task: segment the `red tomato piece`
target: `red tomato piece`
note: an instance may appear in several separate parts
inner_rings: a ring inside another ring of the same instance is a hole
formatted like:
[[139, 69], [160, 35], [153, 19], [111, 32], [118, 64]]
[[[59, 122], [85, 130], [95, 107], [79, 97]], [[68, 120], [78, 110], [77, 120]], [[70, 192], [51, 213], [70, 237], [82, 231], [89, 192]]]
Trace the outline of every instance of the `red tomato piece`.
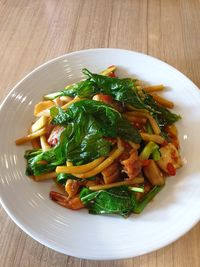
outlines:
[[107, 104], [111, 105], [113, 102], [113, 100], [111, 96], [110, 95], [100, 94], [96, 94], [93, 98], [93, 100], [100, 101], [101, 101]]
[[116, 78], [116, 76], [114, 72], [112, 72], [107, 75], [112, 78]]
[[61, 131], [63, 131], [64, 128], [61, 126], [55, 126], [52, 131], [49, 137], [47, 142], [48, 142], [49, 145], [53, 146], [57, 145], [58, 141], [59, 133], [60, 135]]
[[176, 170], [173, 165], [172, 163], [168, 163], [167, 165], [167, 169], [168, 173], [172, 176], [175, 176], [176, 174]]
[[110, 103], [112, 102], [112, 97], [109, 95], [105, 95], [103, 94], [100, 96], [103, 102]]

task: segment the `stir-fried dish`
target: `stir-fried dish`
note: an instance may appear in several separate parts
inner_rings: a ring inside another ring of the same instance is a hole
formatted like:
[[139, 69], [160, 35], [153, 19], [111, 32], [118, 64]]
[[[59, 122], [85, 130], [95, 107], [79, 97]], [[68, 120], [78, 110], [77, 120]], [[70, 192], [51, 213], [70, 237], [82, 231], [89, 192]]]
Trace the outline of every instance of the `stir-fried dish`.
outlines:
[[181, 118], [169, 110], [173, 108], [174, 103], [158, 95], [157, 92], [164, 90], [164, 85], [146, 86], [136, 78], [119, 78], [116, 74], [116, 66], [110, 66], [99, 74], [95, 74], [86, 69], [82, 69], [85, 79], [71, 85], [66, 86], [63, 90], [46, 95], [43, 100], [35, 105], [34, 112], [36, 120], [30, 127], [26, 136], [16, 140], [17, 146], [31, 141], [32, 149], [25, 152], [25, 158], [27, 162], [26, 173], [36, 181], [41, 181], [52, 178], [59, 186], [59, 192], [51, 191], [50, 198], [64, 207], [75, 210], [87, 208], [91, 214], [118, 214], [126, 217], [132, 213], [141, 213], [146, 206], [163, 187], [168, 176], [174, 176], [177, 170], [182, 164], [177, 130], [174, 123]]

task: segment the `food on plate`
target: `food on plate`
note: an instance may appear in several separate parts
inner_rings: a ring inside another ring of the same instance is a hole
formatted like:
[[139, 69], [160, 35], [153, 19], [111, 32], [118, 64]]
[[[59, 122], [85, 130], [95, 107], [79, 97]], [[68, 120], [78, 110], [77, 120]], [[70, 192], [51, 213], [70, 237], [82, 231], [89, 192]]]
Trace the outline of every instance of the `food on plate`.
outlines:
[[27, 162], [26, 174], [36, 181], [42, 181], [48, 179], [52, 179], [63, 188], [62, 192], [50, 191], [50, 198], [62, 206], [74, 210], [78, 210], [82, 208], [87, 208], [91, 214], [116, 214], [126, 217], [132, 213], [141, 213], [147, 205], [163, 187], [168, 176], [174, 176], [177, 170], [182, 164], [177, 130], [175, 124], [181, 117], [168, 109], [174, 108], [174, 103], [158, 95], [157, 92], [164, 90], [164, 85], [145, 86], [136, 78], [119, 78], [116, 73], [116, 66], [110, 66], [99, 74], [93, 73], [86, 69], [82, 69], [85, 79], [71, 85], [66, 86], [63, 90], [45, 95], [43, 100], [35, 105], [34, 112], [36, 120], [30, 127], [27, 135], [16, 140], [16, 144], [20, 145], [30, 141], [32, 149], [26, 151], [24, 156]]

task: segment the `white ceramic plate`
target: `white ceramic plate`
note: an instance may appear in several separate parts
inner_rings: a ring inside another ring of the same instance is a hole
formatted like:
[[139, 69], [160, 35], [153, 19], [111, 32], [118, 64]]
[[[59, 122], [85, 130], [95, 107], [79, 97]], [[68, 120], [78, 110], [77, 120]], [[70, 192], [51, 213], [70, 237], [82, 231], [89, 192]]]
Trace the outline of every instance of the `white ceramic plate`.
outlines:
[[[156, 250], [176, 240], [194, 226], [200, 220], [200, 170], [199, 157], [200, 141], [199, 137], [200, 127], [200, 93], [195, 85], [186, 77], [174, 68], [159, 60], [146, 55], [130, 51], [114, 49], [93, 49], [68, 54], [52, 60], [37, 68], [16, 85], [1, 106], [0, 118], [1, 124], [0, 185], [1, 201], [4, 208], [17, 225], [32, 237], [41, 243], [57, 251], [77, 257], [91, 259], [115, 259], [132, 257]], [[112, 216], [101, 216], [89, 215], [86, 210], [76, 212], [62, 208], [49, 199], [49, 192], [52, 185], [51, 181], [36, 183], [24, 175], [25, 169], [25, 163], [23, 155], [28, 146], [15, 147], [14, 140], [24, 135], [33, 118], [33, 106], [40, 100], [44, 94], [62, 89], [65, 85], [82, 79], [81, 68], [86, 67], [94, 72], [98, 72], [113, 64], [118, 65], [118, 72], [121, 77], [128, 76], [136, 76], [150, 84], [165, 84], [168, 88], [164, 95], [176, 103], [175, 111], [181, 114], [183, 118], [178, 124], [183, 158], [186, 166], [179, 170], [177, 176], [168, 179], [165, 187], [141, 215], [132, 215], [128, 219]]]

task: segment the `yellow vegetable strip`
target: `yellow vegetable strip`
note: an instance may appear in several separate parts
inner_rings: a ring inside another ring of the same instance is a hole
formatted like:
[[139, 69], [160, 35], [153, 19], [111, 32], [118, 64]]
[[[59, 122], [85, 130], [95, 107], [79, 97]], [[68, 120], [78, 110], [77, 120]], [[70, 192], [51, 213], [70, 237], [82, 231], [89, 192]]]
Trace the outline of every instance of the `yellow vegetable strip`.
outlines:
[[77, 166], [59, 166], [56, 168], [56, 172], [61, 173], [69, 173], [80, 174], [85, 173], [93, 169], [99, 165], [105, 158], [106, 157], [101, 157], [97, 159], [96, 159], [93, 161], [89, 163], [83, 165]]
[[21, 145], [34, 139], [43, 135], [47, 133], [47, 129], [45, 127], [33, 133], [31, 133], [24, 137], [20, 138], [15, 141], [16, 145]]
[[66, 164], [68, 166], [73, 166], [73, 163], [69, 161], [67, 161]]
[[159, 135], [161, 132], [161, 131], [156, 121], [150, 114], [146, 114], [146, 116], [148, 119], [155, 134]]
[[31, 127], [31, 132], [35, 132], [37, 131], [46, 125], [48, 121], [48, 118], [45, 116], [41, 116]]
[[149, 92], [162, 91], [164, 89], [164, 85], [162, 84], [159, 85], [149, 86], [144, 87], [143, 89], [145, 92]]
[[144, 178], [138, 178], [140, 177], [136, 178], [138, 177], [135, 178], [130, 180], [127, 180], [119, 182], [111, 183], [112, 184], [100, 185], [90, 186], [89, 189], [95, 191], [108, 189], [113, 187], [117, 187], [125, 185], [130, 185], [142, 183], [144, 182]]
[[[112, 72], [116, 70], [116, 66], [112, 65], [114, 66], [112, 66], [104, 70], [99, 74], [106, 76], [107, 76]], [[65, 102], [69, 102], [73, 99], [71, 97], [67, 96], [61, 96], [60, 99], [61, 101]], [[70, 84], [66, 86], [65, 85], [65, 89], [67, 89], [76, 84], [77, 83], [72, 83], [74, 84]], [[83, 81], [84, 80], [80, 80], [79, 82]]]
[[56, 172], [52, 172], [48, 173], [42, 174], [38, 176], [35, 176], [33, 177], [35, 181], [41, 181], [51, 179], [56, 178], [57, 174]]
[[169, 136], [173, 135], [172, 136], [177, 138], [178, 136], [178, 132], [176, 127], [173, 123], [172, 125], [168, 125], [166, 128], [167, 132], [171, 135]]
[[41, 116], [42, 113], [42, 116], [45, 110], [49, 110], [52, 106], [55, 106], [55, 103], [54, 102], [50, 100], [45, 100], [47, 101], [42, 101], [36, 104], [34, 108], [34, 115], [37, 117]]
[[59, 98], [61, 97], [56, 97], [58, 98], [53, 99], [53, 101], [57, 107], [58, 105], [59, 107], [63, 105], [63, 101]]
[[167, 108], [172, 108], [174, 107], [174, 103], [173, 102], [166, 99], [162, 97], [155, 93], [150, 93], [150, 94], [157, 103]]
[[127, 117], [125, 118], [131, 122], [145, 124], [147, 120], [147, 118], [145, 117], [140, 116], [130, 115], [125, 114], [124, 116]]
[[140, 145], [135, 143], [131, 141], [128, 141], [128, 142], [132, 148], [134, 148], [136, 150], [140, 148]]
[[50, 109], [46, 109], [42, 111], [37, 114], [36, 117], [47, 116], [45, 117], [50, 117]]
[[61, 101], [69, 103], [67, 102], [69, 102], [73, 100], [73, 98], [68, 96], [61, 96], [60, 99]]
[[110, 73], [115, 71], [116, 69], [116, 65], [115, 67], [114, 65], [106, 69], [100, 73], [101, 75], [108, 76]]
[[50, 149], [50, 147], [48, 143], [45, 135], [41, 135], [43, 136], [40, 136], [40, 141], [41, 147], [43, 151], [46, 151]]
[[123, 114], [126, 116], [131, 117], [131, 115], [134, 116], [142, 117], [146, 117], [149, 121], [155, 134], [157, 134], [157, 135], [161, 133], [159, 132], [161, 132], [159, 127], [157, 123], [153, 117], [148, 113], [144, 111], [130, 111], [132, 112], [127, 112]]
[[117, 146], [119, 149], [123, 149], [124, 151], [124, 148], [123, 143], [119, 137], [117, 139]]
[[[80, 174], [77, 174], [73, 173], [71, 174], [79, 178], [88, 178], [92, 176], [94, 176], [98, 174], [113, 163], [113, 161], [121, 155], [124, 150], [125, 149], [120, 147], [115, 150], [111, 152], [110, 156], [106, 159], [100, 164], [96, 167], [90, 171]], [[57, 171], [58, 166], [56, 169], [56, 173]]]
[[82, 99], [78, 97], [75, 97], [73, 100], [67, 103], [61, 107], [62, 109], [66, 110], [68, 107], [69, 106], [72, 104], [81, 100], [83, 100], [83, 97]]
[[140, 133], [141, 136], [144, 141], [152, 141], [156, 143], [161, 144], [163, 143], [165, 139], [159, 135], [154, 134]]

